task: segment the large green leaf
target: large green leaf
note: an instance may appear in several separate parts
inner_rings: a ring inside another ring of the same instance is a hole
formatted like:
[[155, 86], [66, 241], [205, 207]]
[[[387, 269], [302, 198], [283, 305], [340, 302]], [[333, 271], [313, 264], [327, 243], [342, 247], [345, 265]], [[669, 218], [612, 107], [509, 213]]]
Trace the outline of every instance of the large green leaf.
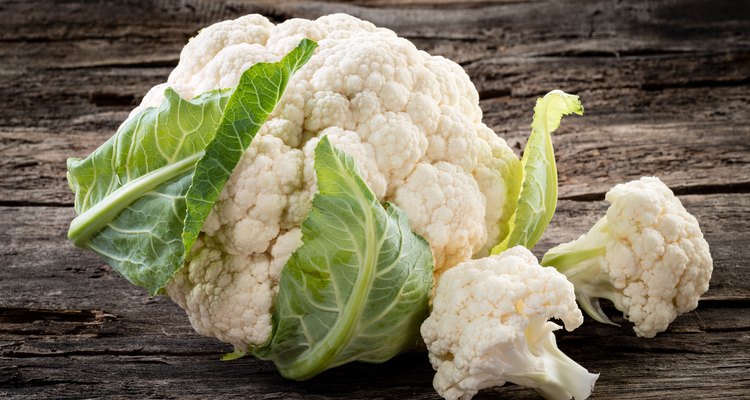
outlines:
[[285, 377], [300, 380], [307, 379], [327, 369], [352, 361], [383, 362], [414, 345], [419, 338], [419, 326], [428, 315], [428, 302], [432, 286], [433, 261], [431, 251], [426, 241], [411, 231], [405, 214], [393, 204], [381, 205], [357, 172], [353, 160], [333, 147], [325, 136], [315, 148], [315, 167], [319, 192], [314, 199], [310, 214], [302, 224], [303, 244], [290, 258], [281, 273], [280, 288], [273, 317], [274, 332], [269, 343], [262, 348], [251, 349], [256, 356], [274, 361], [278, 369]]
[[193, 182], [186, 195], [187, 205], [187, 214], [183, 236], [183, 240], [187, 249], [191, 247], [226, 182], [256, 133], [280, 100], [290, 77], [308, 61], [317, 45], [314, 41], [303, 39], [297, 48], [285, 56], [280, 62], [271, 64], [264, 63], [256, 64], [244, 73], [233, 95], [238, 101], [229, 101], [215, 139], [205, 148], [205, 154], [196, 166]]
[[523, 174], [521, 188], [515, 212], [509, 223], [509, 233], [503, 241], [492, 249], [492, 254], [498, 254], [507, 249], [517, 245], [521, 245], [531, 249], [540, 238], [553, 216], [556, 207], [558, 186], [556, 165], [551, 135], [559, 126], [563, 116], [573, 113], [583, 115], [583, 107], [577, 96], [554, 90], [536, 101], [531, 133], [526, 145], [522, 159]]
[[90, 249], [102, 255], [109, 264], [133, 283], [146, 288], [153, 294], [163, 287], [183, 264], [185, 257], [224, 185], [241, 156], [282, 96], [290, 76], [308, 60], [316, 46], [315, 42], [305, 39], [279, 62], [256, 64], [244, 72], [235, 90], [219, 90], [206, 93], [190, 101], [183, 99], [171, 89], [165, 90], [165, 99], [161, 107], [147, 109], [126, 121], [116, 134], [85, 159], [68, 159], [68, 178], [71, 189], [76, 193], [75, 208], [79, 215], [71, 224], [68, 237], [78, 246]]

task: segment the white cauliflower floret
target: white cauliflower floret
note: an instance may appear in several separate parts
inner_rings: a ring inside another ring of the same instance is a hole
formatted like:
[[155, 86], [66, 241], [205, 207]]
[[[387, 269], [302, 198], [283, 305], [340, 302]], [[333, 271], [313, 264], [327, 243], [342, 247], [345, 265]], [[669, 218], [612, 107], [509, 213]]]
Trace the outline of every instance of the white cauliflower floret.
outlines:
[[[520, 159], [482, 123], [477, 91], [461, 67], [449, 60], [419, 51], [412, 43], [390, 31], [348, 15], [336, 14], [313, 20], [291, 19], [275, 26], [262, 16], [254, 15], [219, 23], [202, 30], [182, 51], [180, 61], [166, 83], [153, 87], [132, 114], [161, 103], [166, 86], [188, 99], [207, 91], [236, 85], [243, 71], [255, 63], [279, 60], [305, 37], [317, 41], [319, 45], [307, 63], [291, 77], [283, 96], [229, 179], [202, 230], [203, 251], [193, 253], [187, 267], [168, 286], [168, 293], [184, 308], [198, 331], [243, 346], [263, 344], [269, 331], [278, 274], [268, 272], [270, 265], [281, 269], [273, 252], [282, 236], [297, 229], [308, 213], [316, 189], [312, 150], [321, 136], [328, 136], [332, 143], [354, 159], [363, 178], [380, 201], [390, 201], [405, 209], [414, 230], [428, 239], [437, 265], [437, 274], [497, 244], [506, 234], [508, 217], [513, 211], [503, 178], [520, 172]], [[217, 280], [243, 281], [254, 294], [235, 299], [213, 283]], [[214, 271], [210, 274], [200, 273], [201, 265]]]
[[378, 166], [388, 178], [388, 193], [392, 193], [397, 188], [401, 186], [406, 178], [414, 169], [417, 163], [424, 155], [427, 145], [427, 140], [416, 125], [412, 124], [409, 116], [401, 113], [386, 112], [375, 116], [359, 126], [359, 135], [376, 149], [375, 160]]
[[480, 389], [502, 385], [509, 382], [535, 389], [547, 399], [586, 399], [590, 394], [599, 375], [591, 373], [561, 352], [557, 347], [553, 331], [561, 327], [548, 321], [551, 317], [561, 320], [569, 332], [582, 324], [584, 318], [575, 303], [574, 289], [564, 276], [552, 268], [543, 268], [526, 248], [517, 246], [498, 255], [464, 262], [446, 271], [438, 283], [431, 315], [422, 325], [421, 332], [428, 349], [430, 361], [436, 372], [433, 384], [438, 393], [446, 399], [471, 399]]
[[[263, 44], [267, 41], [274, 26], [263, 16], [255, 14], [241, 17], [234, 20], [219, 22], [201, 30], [199, 35], [190, 39], [189, 43], [184, 47], [180, 55], [180, 61], [168, 78], [168, 84], [184, 85], [188, 87], [195, 87], [201, 83], [197, 81], [202, 77], [207, 65], [223, 50], [230, 49], [236, 45], [243, 47], [248, 44]], [[190, 93], [180, 93], [185, 97], [189, 98], [202, 93], [193, 91]], [[228, 71], [227, 78], [234, 78], [238, 81], [239, 74]], [[223, 60], [232, 62], [228, 57]]]
[[289, 148], [278, 138], [271, 136], [260, 136], [253, 141], [249, 149], [243, 156], [205, 223], [203, 230], [207, 234], [218, 237], [222, 243], [225, 251], [231, 254], [247, 255], [266, 252], [272, 240], [276, 238], [281, 230], [287, 230], [299, 225], [302, 221], [289, 218], [289, 196], [312, 184], [303, 179], [303, 166], [304, 156], [301, 150]]
[[429, 146], [427, 150], [426, 158], [432, 162], [442, 161], [446, 161], [461, 167], [468, 171], [473, 170], [477, 163], [477, 159], [479, 148], [479, 139], [477, 135], [476, 129], [466, 129], [466, 126], [473, 123], [457, 109], [453, 107], [442, 107], [441, 113], [435, 135], [430, 136]]
[[196, 332], [204, 335], [211, 336], [232, 344], [238, 348], [244, 349], [250, 344], [264, 344], [271, 333], [271, 312], [278, 289], [278, 282], [281, 269], [296, 248], [301, 245], [301, 233], [299, 229], [294, 229], [278, 237], [269, 254], [265, 253], [249, 255], [232, 255], [225, 252], [222, 244], [210, 236], [206, 236], [197, 240], [185, 267], [172, 279], [167, 287], [168, 294], [179, 306], [185, 309]]
[[468, 259], [483, 246], [486, 238], [486, 230], [482, 223], [485, 207], [485, 201], [474, 179], [459, 168], [449, 163], [441, 162], [434, 165], [426, 163], [420, 163], [402, 186], [397, 189], [393, 202], [405, 211], [409, 217], [412, 229], [426, 239], [430, 245], [435, 259], [435, 273], [438, 277], [445, 270], [460, 262]]
[[590, 231], [576, 240], [553, 248], [545, 255], [542, 264], [553, 266], [565, 274], [576, 287], [576, 295], [581, 307], [598, 322], [612, 323], [602, 310], [599, 303], [600, 298], [609, 299], [633, 325], [637, 336], [652, 337], [665, 330], [677, 316], [695, 309], [701, 295], [707, 291], [713, 267], [708, 245], [695, 218], [688, 213], [669, 188], [656, 177], [644, 177], [639, 180], [617, 185], [607, 193], [606, 200], [611, 204], [604, 217], [598, 221]]
[[235, 71], [243, 71], [260, 62], [271, 62], [275, 61], [279, 58], [274, 54], [267, 52], [264, 46], [256, 44], [241, 43], [232, 46], [226, 47], [219, 52], [188, 84], [191, 90], [183, 95], [194, 96], [218, 88], [226, 88], [238, 86], [240, 76], [232, 72]]

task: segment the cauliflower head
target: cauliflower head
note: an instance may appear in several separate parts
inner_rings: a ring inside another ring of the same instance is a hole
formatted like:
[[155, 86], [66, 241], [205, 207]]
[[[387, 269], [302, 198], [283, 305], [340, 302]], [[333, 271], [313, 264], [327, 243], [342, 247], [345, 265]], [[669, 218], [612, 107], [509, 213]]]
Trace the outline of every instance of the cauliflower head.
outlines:
[[547, 399], [586, 399], [590, 394], [599, 375], [590, 373], [558, 349], [553, 332], [561, 327], [547, 320], [555, 317], [563, 322], [567, 330], [573, 330], [582, 324], [584, 318], [576, 305], [573, 285], [553, 268], [542, 268], [530, 251], [523, 247], [517, 246], [497, 255], [463, 262], [445, 272], [438, 284], [433, 302], [433, 311], [420, 330], [429, 352], [429, 358], [436, 372], [433, 384], [438, 393], [446, 399], [471, 399], [479, 390], [509, 382], [535, 389]]
[[271, 332], [271, 317], [280, 271], [294, 250], [301, 245], [299, 226], [308, 213], [316, 187], [312, 153], [320, 137], [327, 136], [333, 145], [353, 157], [364, 180], [380, 200], [392, 202], [407, 212], [412, 229], [429, 241], [435, 259], [436, 275], [458, 263], [483, 254], [505, 237], [515, 202], [507, 200], [506, 176], [520, 173], [520, 161], [504, 141], [483, 123], [477, 91], [462, 68], [448, 59], [427, 54], [393, 32], [348, 15], [336, 14], [312, 20], [292, 19], [276, 25], [259, 15], [250, 15], [206, 27], [183, 48], [179, 63], [166, 82], [151, 89], [131, 115], [162, 103], [165, 88], [171, 87], [187, 100], [212, 89], [236, 86], [242, 72], [257, 62], [277, 61], [305, 38], [316, 40], [319, 46], [309, 61], [290, 79], [285, 94], [242, 158], [213, 208], [183, 268], [166, 287], [168, 295], [186, 311], [196, 331], [244, 348], [265, 344]]
[[634, 331], [638, 336], [650, 338], [665, 330], [678, 315], [696, 309], [700, 296], [708, 290], [713, 264], [708, 244], [704, 238], [696, 218], [688, 213], [670, 189], [656, 177], [644, 177], [638, 180], [617, 185], [606, 194], [606, 200], [611, 204], [604, 217], [597, 222], [588, 233], [574, 241], [554, 247], [544, 256], [542, 264], [553, 266], [566, 275], [576, 288], [576, 296], [583, 309], [598, 322], [612, 323], [602, 310], [599, 303], [600, 298], [609, 299], [634, 326]]

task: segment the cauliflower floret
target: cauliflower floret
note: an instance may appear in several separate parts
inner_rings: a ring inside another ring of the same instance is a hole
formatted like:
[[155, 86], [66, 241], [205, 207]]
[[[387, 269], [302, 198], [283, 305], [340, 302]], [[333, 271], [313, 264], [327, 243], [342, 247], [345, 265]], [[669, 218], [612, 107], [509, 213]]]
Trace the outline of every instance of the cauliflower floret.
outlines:
[[[255, 63], [277, 61], [306, 37], [319, 43], [313, 55], [290, 79], [283, 97], [230, 177], [202, 230], [205, 255], [196, 253], [186, 269], [199, 270], [204, 263], [214, 265], [212, 274], [178, 275], [167, 291], [187, 311], [197, 330], [240, 345], [261, 345], [265, 340], [263, 334], [268, 332], [276, 282], [273, 278], [251, 296], [259, 303], [242, 308], [229, 295], [199, 295], [210, 289], [213, 293], [222, 290], [207, 281], [235, 279], [245, 273], [262, 279], [255, 270], [268, 270], [278, 258], [271, 253], [282, 235], [297, 228], [307, 215], [316, 189], [312, 150], [322, 135], [354, 159], [363, 178], [380, 201], [390, 201], [405, 209], [415, 231], [427, 237], [438, 267], [438, 273], [498, 243], [507, 231], [507, 219], [512, 212], [503, 175], [520, 172], [520, 162], [507, 145], [482, 123], [477, 91], [462, 68], [448, 59], [427, 54], [393, 32], [348, 15], [336, 14], [313, 20], [291, 19], [275, 26], [257, 14], [219, 23], [202, 30], [182, 51], [180, 61], [166, 83], [153, 87], [133, 114], [161, 103], [166, 86], [188, 99], [203, 92], [236, 85], [243, 71]], [[208, 320], [222, 321], [222, 328], [208, 329]], [[247, 281], [249, 291], [258, 284]]]
[[576, 296], [583, 309], [596, 321], [612, 324], [599, 305], [599, 298], [609, 299], [633, 325], [637, 336], [652, 337], [665, 330], [677, 315], [691, 311], [696, 308], [701, 295], [707, 291], [713, 267], [708, 245], [695, 218], [688, 213], [669, 188], [656, 177], [644, 177], [639, 180], [617, 185], [607, 193], [606, 200], [611, 204], [604, 217], [598, 221], [590, 231], [576, 240], [553, 248], [545, 256], [541, 263], [555, 267], [566, 275], [576, 288]]
[[168, 295], [182, 308], [186, 311], [193, 327], [200, 334], [211, 336], [232, 344], [239, 349], [246, 349], [249, 344], [264, 344], [271, 333], [271, 317], [281, 269], [296, 248], [301, 247], [301, 231], [297, 228], [279, 236], [269, 253], [246, 255], [233, 255], [225, 253], [222, 243], [207, 235], [197, 240], [185, 267], [179, 271], [166, 287]]
[[[201, 30], [199, 35], [190, 39], [189, 43], [184, 47], [180, 55], [180, 61], [168, 78], [168, 84], [184, 85], [188, 87], [200, 84], [195, 79], [201, 76], [206, 66], [223, 50], [230, 48], [235, 45], [256, 44], [265, 45], [274, 26], [267, 18], [257, 14], [252, 14], [232, 20], [219, 22]], [[179, 93], [189, 98], [200, 93]], [[228, 75], [239, 76], [236, 72], [227, 71]]]
[[461, 167], [466, 171], [472, 171], [477, 163], [477, 159], [479, 148], [479, 140], [476, 129], [465, 129], [473, 123], [455, 107], [443, 106], [435, 134], [430, 137], [426, 158], [432, 162], [442, 161], [446, 161]]
[[366, 123], [359, 125], [359, 134], [378, 151], [373, 155], [378, 166], [388, 178], [388, 193], [393, 193], [395, 189], [401, 186], [406, 178], [414, 169], [418, 162], [424, 155], [427, 145], [427, 140], [418, 127], [412, 124], [407, 114], [387, 112], [375, 116]]
[[434, 165], [421, 162], [402, 186], [398, 188], [393, 202], [407, 213], [412, 229], [426, 239], [430, 245], [435, 259], [435, 273], [438, 277], [442, 272], [460, 262], [468, 259], [483, 246], [486, 238], [486, 230], [482, 223], [476, 223], [483, 220], [485, 202], [475, 180], [459, 168], [449, 163], [441, 162]]
[[271, 136], [260, 136], [255, 139], [248, 150], [243, 156], [208, 217], [203, 229], [205, 233], [218, 238], [226, 252], [230, 254], [245, 255], [264, 253], [282, 230], [287, 230], [299, 225], [302, 221], [289, 218], [289, 198], [291, 194], [298, 192], [306, 186], [311, 186], [311, 182], [305, 180], [303, 175], [304, 155], [302, 151], [288, 147], [278, 138]]
[[258, 44], [240, 43], [235, 45], [224, 48], [210, 60], [200, 72], [199, 74], [193, 77], [189, 84], [190, 90], [185, 90], [181, 95], [188, 98], [218, 88], [226, 88], [235, 87], [239, 82], [240, 76], [233, 71], [243, 71], [260, 62], [275, 62], [279, 57], [272, 53], [268, 53], [264, 46]]
[[548, 399], [586, 399], [590, 394], [599, 375], [591, 373], [561, 352], [557, 347], [553, 331], [561, 327], [549, 321], [550, 317], [560, 319], [569, 331], [581, 325], [583, 318], [575, 303], [574, 289], [564, 276], [552, 268], [543, 268], [526, 248], [517, 246], [495, 256], [464, 262], [446, 271], [438, 283], [431, 315], [422, 325], [421, 332], [428, 349], [430, 361], [436, 373], [433, 383], [438, 393], [446, 399], [470, 399], [482, 388], [504, 385], [506, 381], [533, 388]]

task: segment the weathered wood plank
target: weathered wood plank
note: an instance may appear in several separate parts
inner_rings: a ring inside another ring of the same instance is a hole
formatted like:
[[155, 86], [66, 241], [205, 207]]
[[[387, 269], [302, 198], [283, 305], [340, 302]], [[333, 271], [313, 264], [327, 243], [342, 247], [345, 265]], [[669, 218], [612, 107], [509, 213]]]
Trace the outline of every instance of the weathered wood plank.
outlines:
[[[148, 299], [143, 290], [130, 285], [114, 271], [104, 265], [97, 255], [73, 247], [65, 238], [68, 223], [74, 216], [73, 209], [54, 207], [1, 207], [0, 212], [0, 243], [4, 244], [0, 249], [0, 264], [5, 266], [0, 272], [0, 307], [55, 309], [79, 309], [102, 310], [120, 317], [141, 319], [157, 310], [164, 299]], [[746, 217], [750, 212], [750, 197], [741, 194], [683, 195], [683, 203], [699, 220], [711, 247], [715, 268], [709, 291], [704, 297], [710, 300], [734, 301], [750, 301], [750, 270], [746, 266], [747, 252], [750, 247], [750, 236], [741, 233], [750, 231], [750, 221]], [[540, 255], [553, 245], [576, 238], [587, 230], [604, 213], [606, 202], [561, 201], [556, 215], [535, 252]], [[132, 311], [120, 310], [124, 304], [131, 304]], [[158, 319], [169, 317], [159, 314]]]
[[3, 176], [0, 180], [0, 200], [6, 204], [42, 204], [72, 205], [74, 197], [67, 184], [66, 175], [66, 161], [67, 157], [83, 156], [99, 146], [110, 136], [110, 132], [69, 133], [64, 135], [51, 133], [41, 133], [37, 130], [25, 129], [18, 129], [11, 132], [0, 133], [0, 170]]
[[[682, 121], [677, 119], [636, 121], [638, 114], [615, 116], [590, 108], [584, 117], [569, 117], [554, 138], [560, 178], [560, 197], [565, 198], [598, 198], [615, 184], [649, 175], [657, 175], [679, 193], [702, 193], [714, 191], [750, 192], [750, 134], [745, 125], [716, 121]], [[72, 156], [84, 157], [106, 140], [116, 128], [111, 130], [72, 131], [62, 135], [47, 129], [0, 129], [0, 195], [0, 202], [24, 203], [72, 204], [72, 196], [65, 179], [65, 160]], [[533, 103], [530, 99], [523, 104], [515, 101], [512, 106], [526, 110], [525, 115], [511, 118], [512, 128], [504, 135], [510, 144], [519, 152], [528, 135], [527, 126]], [[98, 122], [112, 126], [127, 115], [122, 112], [107, 112], [83, 120], [83, 124]], [[489, 117], [498, 131], [503, 129], [498, 120]], [[506, 105], [494, 105], [499, 110]], [[630, 121], [621, 118], [630, 117]]]
[[[278, 20], [293, 16], [311, 17], [341, 9], [372, 20], [414, 39], [419, 47], [462, 61], [486, 100], [482, 101], [486, 122], [520, 151], [527, 129], [533, 98], [556, 86], [582, 95], [588, 111], [585, 118], [567, 121], [557, 140], [563, 198], [596, 198], [614, 183], [656, 173], [682, 193], [718, 191], [746, 192], [750, 183], [750, 132], [744, 128], [750, 120], [750, 100], [746, 95], [750, 82], [750, 39], [739, 33], [749, 23], [736, 8], [723, 7], [721, 1], [711, 12], [677, 11], [673, 2], [619, 6], [606, 2], [574, 2], [564, 6], [473, 2], [435, 9], [415, 3], [408, 12], [340, 4], [245, 4], [229, 7], [205, 1], [190, 1], [178, 4], [142, 2], [107, 3], [100, 7], [83, 2], [66, 4], [53, 16], [31, 2], [7, 2], [1, 11], [0, 39], [9, 46], [0, 46], [1, 84], [16, 106], [0, 108], [0, 155], [0, 200], [6, 204], [69, 204], [71, 198], [64, 180], [64, 158], [73, 155], [84, 156], [110, 135], [150, 86], [165, 79], [184, 41], [200, 26], [250, 12], [263, 12]], [[578, 9], [591, 11], [597, 23], [597, 34], [580, 31], [590, 16]], [[704, 33], [693, 41], [680, 40], [687, 26]], [[557, 36], [548, 33], [549, 20], [559, 20]], [[153, 20], [143, 21], [142, 14], [150, 9], [158, 11]], [[61, 143], [51, 137], [64, 135], [71, 143]], [[539, 13], [539, 18], [527, 18], [530, 13]], [[44, 113], [27, 111], [42, 108]], [[375, 2], [380, 7], [391, 3]]]
[[[335, 12], [346, 12], [396, 30], [402, 35], [428, 45], [428, 49], [442, 55], [444, 51], [463, 54], [462, 62], [496, 53], [507, 55], [557, 53], [600, 55], [605, 54], [639, 54], [671, 52], [714, 51], [718, 52], [750, 46], [750, 38], [746, 34], [750, 22], [746, 17], [750, 11], [748, 4], [725, 0], [707, 2], [698, 0], [653, 2], [641, 1], [619, 3], [606, 1], [532, 2], [453, 2], [447, 7], [437, 7], [431, 2], [413, 2], [407, 10], [396, 0], [381, 1], [377, 6], [315, 2], [286, 2], [260, 1], [239, 3], [226, 1], [192, 0], [179, 2], [145, 1], [92, 3], [83, 1], [70, 1], [60, 5], [54, 13], [48, 13], [45, 0], [25, 1], [6, 1], [0, 11], [0, 40], [9, 43], [0, 53], [11, 55], [9, 62], [25, 66], [52, 66], [43, 62], [45, 58], [58, 61], [53, 65], [61, 67], [162, 62], [175, 59], [176, 51], [200, 28], [214, 22], [256, 12], [264, 14], [276, 22], [292, 17], [313, 18]], [[149, 46], [149, 52], [138, 52], [138, 45]]]
[[[217, 361], [218, 355], [230, 350], [229, 346], [195, 335], [182, 311], [165, 298], [148, 299], [144, 291], [127, 283], [93, 254], [76, 249], [65, 240], [66, 225], [74, 215], [69, 208], [45, 207], [0, 207], [0, 263], [6, 267], [0, 270], [0, 394], [8, 398], [76, 398], [84, 390], [89, 396], [121, 396], [183, 398], [241, 394], [251, 398], [437, 398], [430, 386], [432, 372], [423, 354], [405, 354], [381, 366], [355, 364], [336, 369], [306, 383], [287, 382], [278, 376], [269, 363], [246, 359], [231, 364]], [[683, 196], [684, 205], [699, 218], [715, 258], [715, 270], [711, 288], [696, 311], [680, 317], [667, 332], [651, 340], [635, 338], [626, 323], [621, 329], [587, 321], [582, 328], [561, 337], [560, 347], [592, 371], [602, 373], [594, 398], [741, 398], [750, 388], [750, 356], [746, 351], [750, 343], [750, 271], [746, 265], [750, 236], [735, 233], [750, 231], [750, 222], [745, 217], [750, 211], [750, 198], [742, 194]], [[569, 240], [584, 232], [606, 209], [604, 202], [561, 201], [555, 218], [537, 250], [538, 254], [557, 242]], [[537, 398], [533, 392], [514, 386], [486, 390], [483, 395]]]
[[[128, 352], [109, 349], [98, 352], [41, 356], [26, 352], [21, 358], [6, 350], [0, 362], [0, 395], [5, 391], [6, 398], [79, 398], [82, 390], [89, 396], [130, 396], [193, 399], [232, 395], [247, 398], [392, 398], [439, 399], [431, 387], [432, 371], [424, 353], [402, 355], [383, 365], [353, 364], [329, 371], [307, 382], [291, 382], [279, 377], [270, 363], [249, 359], [228, 363], [219, 362], [215, 355], [184, 352], [172, 353], [178, 346], [152, 352], [139, 349]], [[745, 350], [750, 343], [750, 337], [744, 332], [674, 334], [667, 341], [659, 338], [650, 341], [620, 336], [601, 338], [573, 334], [564, 336], [560, 341], [560, 348], [591, 370], [601, 373], [593, 398], [650, 399], [679, 398], [744, 398], [750, 381], [745, 372], [750, 365]], [[532, 390], [508, 385], [483, 391], [477, 398], [502, 398], [539, 399]], [[208, 341], [200, 338], [180, 341], [183, 347], [205, 346]], [[65, 342], [58, 337], [38, 340], [25, 340], [33, 346], [38, 341]], [[653, 345], [653, 351], [645, 352], [640, 344], [645, 341]], [[109, 347], [123, 344], [109, 342]]]

